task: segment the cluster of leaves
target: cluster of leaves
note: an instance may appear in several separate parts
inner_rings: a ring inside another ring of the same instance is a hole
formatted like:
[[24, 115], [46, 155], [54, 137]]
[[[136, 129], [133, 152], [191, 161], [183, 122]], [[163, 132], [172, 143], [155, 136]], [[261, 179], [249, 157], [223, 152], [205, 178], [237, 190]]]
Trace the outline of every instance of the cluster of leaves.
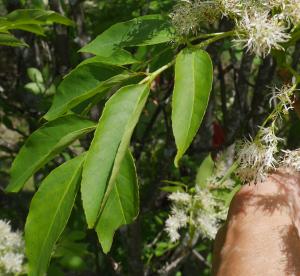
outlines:
[[12, 33], [12, 31], [19, 30], [30, 32], [39, 35], [45, 35], [45, 31], [43, 26], [51, 24], [56, 23], [67, 25], [73, 25], [73, 22], [59, 14], [52, 11], [41, 10], [35, 9], [27, 9], [25, 10], [16, 10], [10, 13], [4, 17], [0, 17], [0, 45], [13, 46], [17, 47], [20, 46], [29, 46], [24, 42], [15, 37]]
[[[25, 228], [26, 250], [29, 263], [29, 275], [41, 275], [46, 271], [52, 251], [70, 216], [80, 182], [82, 202], [87, 222], [89, 228], [95, 228], [104, 252], [108, 252], [111, 246], [114, 233], [121, 225], [129, 223], [138, 215], [139, 204], [137, 180], [133, 158], [128, 150], [132, 134], [149, 95], [151, 84], [160, 73], [173, 65], [173, 61], [148, 74], [137, 84], [122, 85], [128, 81], [134, 83], [134, 79], [146, 73], [130, 70], [120, 66], [136, 62], [129, 52], [123, 48], [128, 47], [160, 44], [172, 41], [172, 34], [168, 21], [160, 16], [142, 16], [123, 23], [117, 23], [80, 50], [96, 55], [84, 61], [68, 74], [59, 86], [51, 107], [44, 117], [48, 122], [32, 134], [21, 149], [12, 166], [11, 173], [11, 180], [6, 190], [11, 193], [20, 191], [28, 179], [63, 149], [81, 136], [95, 130], [95, 134], [88, 152], [69, 161], [54, 169], [43, 181], [40, 188], [33, 197]], [[175, 161], [176, 165], [190, 145], [200, 125], [206, 109], [212, 84], [212, 63], [208, 54], [200, 49], [185, 49], [178, 54], [176, 59], [172, 117], [174, 134], [178, 150]], [[106, 103], [98, 124], [83, 117], [98, 100], [105, 98], [115, 86], [122, 86]], [[88, 104], [77, 114], [72, 110], [84, 102]]]
[[[100, 22], [93, 23], [101, 8], [109, 15], [111, 10], [118, 9], [119, 18], [136, 17], [126, 21], [113, 24], [106, 22], [109, 28], [79, 50], [87, 58], [80, 63], [74, 62], [74, 68], [66, 75], [55, 89], [55, 85], [48, 87], [48, 76], [31, 66], [26, 69], [30, 82], [26, 81], [23, 87], [35, 95], [50, 96], [56, 91], [51, 106], [41, 119], [41, 126], [26, 139], [12, 165], [10, 182], [5, 192], [19, 192], [23, 189], [35, 190], [33, 183], [38, 187], [32, 198], [25, 227], [26, 253], [28, 260], [28, 275], [43, 275], [48, 270], [49, 275], [60, 275], [55, 265], [48, 268], [51, 258], [58, 259], [60, 266], [73, 270], [88, 269], [109, 274], [107, 266], [118, 272], [120, 260], [122, 272], [127, 271], [139, 261], [145, 263], [145, 269], [135, 268], [135, 275], [158, 273], [165, 275], [176, 271], [177, 265], [168, 267], [168, 263], [176, 262], [182, 252], [202, 253], [211, 262], [211, 244], [208, 240], [195, 241], [187, 252], [186, 245], [170, 243], [163, 230], [167, 218], [166, 193], [183, 189], [193, 190], [193, 184], [186, 188], [185, 183], [193, 183], [193, 176], [203, 156], [197, 152], [218, 151], [241, 135], [255, 130], [248, 130], [260, 114], [255, 113], [256, 105], [249, 112], [249, 116], [245, 119], [245, 112], [249, 95], [256, 93], [247, 82], [254, 82], [255, 78], [244, 79], [254, 66], [253, 75], [270, 68], [272, 64], [233, 49], [226, 36], [233, 33], [226, 33], [189, 39], [178, 36], [166, 15], [139, 15], [159, 11], [160, 7], [167, 8], [163, 13], [168, 11], [172, 1], [152, 1], [148, 7], [146, 1], [114, 1], [100, 5], [97, 1], [86, 1], [87, 21], [91, 34], [95, 34]], [[43, 35], [46, 25], [56, 23], [71, 26], [72, 22], [55, 12], [43, 10], [17, 10], [0, 19], [0, 36], [7, 37], [2, 44], [12, 46], [25, 46], [25, 42], [13, 36], [10, 30], [23, 30]], [[129, 227], [122, 227], [119, 236], [114, 233], [122, 226], [131, 223], [139, 216], [142, 221], [140, 226], [144, 234], [143, 250], [139, 249], [138, 237], [132, 236], [127, 243], [136, 256], [126, 256], [124, 236], [132, 234]], [[199, 170], [196, 182], [200, 187], [213, 172], [211, 159], [207, 157]], [[279, 51], [273, 53], [281, 72], [290, 67], [289, 55]], [[215, 116], [228, 132], [226, 139], [218, 122], [213, 122], [204, 116], [210, 116], [209, 101], [215, 103]], [[215, 193], [228, 205], [233, 194], [225, 189]], [[112, 248], [111, 256], [117, 260], [102, 262], [100, 251], [108, 253]], [[209, 274], [209, 265], [204, 258], [199, 266], [203, 275]], [[207, 48], [209, 44], [225, 37], [224, 44], [218, 44], [218, 49]], [[85, 226], [96, 231], [102, 249], [97, 246], [92, 231], [88, 231]], [[155, 184], [163, 179], [178, 179], [167, 184]], [[221, 95], [211, 94], [213, 79], [217, 90]], [[203, 120], [201, 137], [196, 136]], [[201, 148], [199, 139], [204, 139], [205, 149]], [[102, 270], [93, 265], [100, 262], [103, 266]], [[91, 250], [94, 256], [83, 261], [84, 255], [92, 256]], [[261, 75], [259, 82], [268, 83]], [[234, 76], [225, 75], [232, 70]], [[134, 12], [127, 7], [137, 7]], [[95, 110], [102, 116], [94, 116]], [[81, 150], [73, 150], [79, 144]], [[231, 25], [226, 20], [224, 26]], [[128, 8], [130, 15], [124, 13]], [[39, 117], [43, 111], [34, 115]], [[114, 237], [116, 246], [112, 247]], [[213, 127], [213, 136], [209, 136]], [[209, 141], [213, 138], [213, 147]], [[36, 122], [31, 129], [36, 129]], [[236, 89], [235, 94], [230, 91]]]

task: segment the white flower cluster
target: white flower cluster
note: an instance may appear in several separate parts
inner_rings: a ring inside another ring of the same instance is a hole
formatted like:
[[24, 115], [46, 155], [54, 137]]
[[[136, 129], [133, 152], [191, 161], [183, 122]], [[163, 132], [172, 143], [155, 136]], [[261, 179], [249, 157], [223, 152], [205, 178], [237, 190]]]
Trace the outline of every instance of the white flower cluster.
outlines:
[[212, 1], [196, 0], [183, 0], [177, 5], [175, 7], [173, 11], [170, 15], [173, 25], [177, 33], [182, 36], [196, 35], [200, 29], [201, 24], [206, 23], [214, 23], [220, 16], [220, 11], [218, 7], [216, 2]]
[[276, 114], [279, 116], [281, 115], [280, 112], [281, 112], [284, 114], [288, 114], [289, 110], [292, 110], [293, 108], [294, 99], [293, 98], [294, 88], [288, 85], [285, 85], [280, 89], [276, 87], [273, 89], [272, 96], [269, 101], [270, 105], [273, 104], [275, 105], [273, 106], [278, 106], [279, 103], [280, 105], [279, 104], [280, 109], [277, 111], [280, 113]]
[[173, 13], [171, 15], [172, 22], [178, 34], [183, 36], [196, 35], [202, 24], [216, 22], [223, 15], [233, 20], [236, 24], [235, 31], [236, 37], [235, 42], [245, 48], [251, 53], [264, 57], [270, 53], [272, 49], [282, 50], [282, 44], [288, 41], [291, 37], [288, 31], [292, 25], [296, 26], [300, 21], [300, 0], [206, 0], [182, 0], [179, 4], [175, 6]]
[[299, 23], [300, 21], [300, 1], [298, 0], [289, 0], [287, 1], [280, 1], [278, 2], [282, 2], [281, 5], [282, 9], [282, 13], [287, 19], [291, 21], [291, 23], [295, 25]]
[[169, 217], [166, 222], [166, 228], [165, 228], [170, 238], [171, 242], [175, 242], [180, 238], [179, 229], [184, 227], [187, 225], [188, 221], [188, 217], [185, 211], [173, 206], [171, 211], [171, 215]]
[[250, 52], [258, 55], [264, 57], [270, 53], [272, 49], [282, 49], [281, 43], [283, 43], [290, 39], [290, 35], [286, 31], [286, 25], [280, 20], [276, 16], [270, 18], [269, 11], [255, 11], [251, 13], [245, 12], [241, 20], [238, 20], [236, 24], [236, 34], [237, 38], [235, 39], [236, 43], [241, 44]]
[[22, 272], [22, 266], [24, 258], [24, 242], [22, 236], [20, 232], [12, 232], [11, 226], [10, 226], [9, 222], [4, 221], [0, 219], [0, 275], [16, 275]]
[[281, 165], [288, 168], [292, 168], [299, 172], [300, 172], [300, 149], [295, 149], [297, 150], [283, 150], [284, 154], [283, 158], [281, 162]]
[[254, 3], [253, 4], [254, 1], [234, 0], [219, 0], [220, 7], [223, 15], [229, 17], [234, 18], [242, 16], [243, 12], [251, 7]]
[[192, 195], [184, 192], [176, 192], [171, 194], [169, 198], [172, 202], [172, 207], [171, 214], [167, 220], [165, 229], [169, 236], [171, 241], [174, 242], [180, 239], [179, 229], [189, 226], [194, 227], [202, 236], [210, 239], [214, 239], [221, 222], [226, 219], [228, 209], [220, 199], [215, 198], [213, 194], [207, 189], [201, 189], [197, 187], [195, 194]]
[[254, 180], [254, 182], [260, 182], [264, 180], [268, 171], [275, 168], [277, 163], [274, 155], [278, 150], [278, 143], [283, 140], [277, 137], [274, 132], [274, 127], [266, 127], [268, 128], [261, 127], [257, 136], [255, 140], [246, 140], [240, 145], [240, 149], [238, 152], [237, 161], [239, 166], [237, 170], [237, 173], [244, 182], [248, 182]]
[[287, 32], [291, 24], [297, 25], [300, 21], [300, 0], [233, 0], [220, 0], [220, 3], [223, 15], [235, 20], [236, 24], [236, 43], [241, 44], [250, 52], [263, 57], [269, 54], [272, 49], [282, 50], [281, 44], [288, 41], [291, 35]]
[[288, 151], [290, 150], [284, 151], [284, 155], [283, 158], [280, 154], [276, 155], [278, 152], [278, 143], [285, 141], [275, 135], [276, 121], [280, 118], [282, 114], [284, 115], [288, 114], [289, 110], [293, 109], [293, 95], [296, 89], [296, 86], [283, 85], [282, 89], [274, 88], [273, 91], [272, 96], [269, 103], [274, 105], [274, 111], [268, 117], [266, 122], [271, 121], [270, 127], [260, 127], [257, 135], [255, 139], [245, 140], [241, 143], [237, 156], [238, 169], [236, 171], [240, 178], [244, 182], [251, 182], [249, 181], [259, 182], [263, 181], [269, 171], [275, 169], [279, 166], [291, 167], [300, 172], [300, 150]]

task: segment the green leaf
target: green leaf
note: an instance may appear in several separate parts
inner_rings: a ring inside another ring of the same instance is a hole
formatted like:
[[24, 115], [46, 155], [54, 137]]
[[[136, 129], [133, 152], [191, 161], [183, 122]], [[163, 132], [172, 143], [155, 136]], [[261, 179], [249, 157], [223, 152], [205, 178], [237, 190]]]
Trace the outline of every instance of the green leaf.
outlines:
[[[45, 114], [44, 118], [48, 120], [52, 120], [60, 116], [80, 103], [92, 97], [98, 93], [104, 92], [108, 88], [112, 86], [118, 82], [115, 78], [111, 78], [116, 75], [125, 72], [122, 76], [126, 79], [128, 75], [124, 69], [119, 67], [114, 67], [100, 63], [90, 63], [76, 68], [69, 73], [64, 79], [59, 86], [51, 107], [49, 111]], [[123, 79], [120, 76], [116, 79]], [[105, 80], [109, 80], [106, 83]]]
[[106, 253], [110, 250], [115, 232], [120, 226], [131, 223], [137, 216], [139, 211], [139, 199], [137, 178], [134, 161], [129, 151], [128, 150], [121, 164], [119, 172], [106, 203], [101, 213], [96, 227], [96, 231], [104, 253]]
[[9, 30], [12, 29], [16, 29], [25, 31], [30, 32], [35, 34], [44, 36], [44, 29], [40, 25], [28, 24], [16, 24], [18, 25], [12, 24], [11, 27], [6, 28]]
[[7, 28], [10, 26], [11, 26], [12, 23], [11, 22], [7, 20], [8, 19], [4, 17], [0, 17], [0, 32], [3, 33], [7, 32]]
[[32, 133], [23, 146], [12, 164], [11, 173], [11, 179], [9, 184], [5, 190], [9, 192], [18, 192], [32, 175], [42, 167], [63, 149], [75, 140], [85, 134], [95, 129], [95, 123], [89, 120], [73, 115], [68, 115], [46, 124], [39, 129]]
[[6, 17], [8, 21], [13, 22], [16, 27], [19, 25], [38, 24], [36, 25], [44, 24], [48, 24], [57, 23], [65, 25], [71, 25], [75, 24], [69, 19], [53, 11], [36, 9], [17, 9], [7, 15]]
[[28, 47], [28, 44], [18, 39], [11, 34], [9, 33], [0, 33], [0, 45], [8, 46], [19, 47], [23, 46]]
[[30, 208], [25, 227], [26, 254], [29, 262], [29, 276], [45, 275], [54, 246], [64, 229], [70, 216], [78, 189], [81, 175], [82, 165], [84, 158], [84, 154], [63, 164], [55, 169], [45, 178], [40, 187], [33, 197]]
[[130, 142], [131, 136], [147, 99], [149, 92], [149, 84], [139, 84], [126, 86], [122, 88], [112, 96], [106, 104], [99, 122], [84, 165], [81, 189], [83, 204], [84, 209], [88, 225], [91, 229], [95, 224], [99, 215], [105, 204], [111, 192], [120, 168], [123, 159]]
[[175, 84], [173, 93], [172, 108], [172, 126], [177, 148], [177, 154], [175, 158], [175, 165], [178, 166], [178, 162], [190, 145], [200, 126], [208, 104], [211, 88], [212, 90], [213, 70], [212, 62], [208, 53], [200, 49], [196, 50], [185, 49], [179, 53], [176, 59], [175, 72]]
[[45, 4], [43, 0], [31, 0], [31, 3], [34, 8], [39, 8], [43, 9], [45, 8], [47, 4]]
[[105, 57], [109, 57], [117, 53], [119, 54], [123, 47], [137, 46], [158, 44], [168, 42], [172, 39], [172, 33], [173, 31], [170, 25], [168, 20], [164, 19], [158, 15], [148, 15], [133, 19], [129, 21], [118, 23], [114, 25], [105, 31], [95, 39], [79, 51], [84, 52], [88, 52], [97, 55]]
[[44, 82], [43, 77], [40, 71], [36, 68], [31, 67], [27, 69], [27, 73], [30, 80], [34, 82], [42, 83]]
[[108, 57], [96, 56], [89, 58], [81, 62], [78, 66], [78, 67], [89, 63], [97, 63], [97, 62], [106, 64], [110, 64], [120, 66], [130, 64], [138, 63], [141, 62], [131, 56], [133, 55], [131, 55], [129, 52], [128, 54], [120, 55], [116, 55], [112, 57]]
[[165, 187], [161, 187], [160, 190], [171, 193], [178, 192], [185, 192], [185, 191], [182, 187], [178, 186], [163, 186]]
[[207, 182], [208, 178], [212, 176], [214, 171], [214, 162], [212, 159], [210, 153], [203, 161], [198, 169], [196, 177], [196, 183], [199, 187], [204, 188], [206, 187]]
[[34, 82], [29, 82], [31, 83], [27, 83], [24, 87], [26, 90], [34, 94], [39, 94], [44, 92], [45, 90], [45, 86], [43, 84]]
[[107, 64], [116, 65], [129, 64], [133, 63], [134, 59], [135, 60], [131, 53], [123, 49], [117, 48], [119, 47], [114, 47], [112, 51], [106, 55], [105, 56], [99, 55], [95, 56], [99, 59], [102, 59], [101, 63], [102, 62]]

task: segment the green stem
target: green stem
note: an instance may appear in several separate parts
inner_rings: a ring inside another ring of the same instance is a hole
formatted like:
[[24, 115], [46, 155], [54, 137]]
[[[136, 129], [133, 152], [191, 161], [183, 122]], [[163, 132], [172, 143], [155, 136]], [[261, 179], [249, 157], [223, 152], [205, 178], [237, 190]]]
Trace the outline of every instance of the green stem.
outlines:
[[[279, 113], [281, 111], [283, 107], [282, 103], [279, 103], [279, 105], [277, 105], [271, 113], [264, 121], [261, 126], [261, 127], [265, 127], [268, 122], [273, 119], [276, 114], [278, 111], [279, 109]], [[294, 84], [291, 88], [291, 95], [289, 96], [292, 96], [292, 92], [296, 90], [297, 84]]]
[[[202, 42], [196, 45], [192, 45], [189, 41], [188, 44], [187, 42], [188, 46], [198, 48], [203, 48], [214, 42], [226, 37], [228, 37], [234, 35], [234, 30], [232, 30], [230, 31], [221, 33], [207, 34], [203, 35], [203, 37], [209, 37], [213, 36], [213, 37]], [[164, 71], [169, 68], [175, 64], [175, 59], [173, 60], [167, 64], [161, 67], [155, 71], [151, 73], [145, 78], [141, 81], [140, 80], [139, 84], [143, 84], [147, 82], [151, 83], [156, 77]]]
[[219, 183], [220, 183], [221, 186], [231, 175], [237, 168], [238, 167], [238, 163], [236, 160], [229, 168], [226, 172], [224, 176], [221, 179]]
[[149, 76], [148, 76], [141, 81], [140, 80], [139, 84], [143, 84], [148, 82], [150, 83], [159, 75], [164, 71], [166, 70], [175, 64], [175, 60], [172, 60], [172, 61], [165, 65], [161, 67], [155, 71], [149, 74]]
[[199, 39], [202, 39], [212, 37], [219, 36], [227, 32], [218, 32], [218, 33], [202, 34], [196, 37], [194, 37], [190, 40], [191, 42], [195, 41]]
[[[224, 38], [234, 35], [235, 31], [233, 30], [232, 30], [231, 31], [219, 33], [210, 34], [206, 34], [201, 37], [199, 35], [198, 39], [199, 38], [209, 37], [213, 36], [213, 37], [202, 42], [196, 45], [193, 45], [189, 42], [187, 43], [189, 47], [202, 48], [207, 47], [208, 45], [221, 39]], [[142, 80], [139, 84], [143, 84], [147, 82], [151, 83], [156, 77], [164, 71], [169, 68], [175, 64], [175, 59], [163, 66], [158, 69]], [[195, 38], [190, 41], [196, 40], [197, 38]]]
[[148, 64], [156, 58], [157, 58], [161, 55], [166, 52], [171, 48], [167, 47], [166, 47], [155, 55], [150, 58], [144, 62], [139, 66], [136, 66], [138, 67], [134, 70], [137, 71], [143, 69], [141, 68], [146, 68]]
[[196, 45], [194, 45], [194, 47], [199, 48], [204, 48], [208, 46], [210, 44], [224, 38], [231, 36], [233, 36], [235, 32], [236, 31], [232, 30], [231, 31], [220, 33], [217, 35], [200, 43]]

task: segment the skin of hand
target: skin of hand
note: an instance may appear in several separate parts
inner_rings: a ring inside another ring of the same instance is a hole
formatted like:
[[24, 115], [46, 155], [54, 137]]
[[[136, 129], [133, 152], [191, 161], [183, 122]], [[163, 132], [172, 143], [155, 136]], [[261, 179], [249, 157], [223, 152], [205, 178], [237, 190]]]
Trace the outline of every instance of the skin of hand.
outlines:
[[212, 274], [219, 276], [267, 276], [300, 275], [300, 240], [299, 236], [300, 226], [300, 173], [291, 169], [281, 168], [268, 175], [264, 182], [256, 184], [252, 183], [248, 185], [243, 186], [240, 190], [234, 197], [231, 203], [226, 223], [218, 232], [215, 242], [213, 258], [213, 265]]

